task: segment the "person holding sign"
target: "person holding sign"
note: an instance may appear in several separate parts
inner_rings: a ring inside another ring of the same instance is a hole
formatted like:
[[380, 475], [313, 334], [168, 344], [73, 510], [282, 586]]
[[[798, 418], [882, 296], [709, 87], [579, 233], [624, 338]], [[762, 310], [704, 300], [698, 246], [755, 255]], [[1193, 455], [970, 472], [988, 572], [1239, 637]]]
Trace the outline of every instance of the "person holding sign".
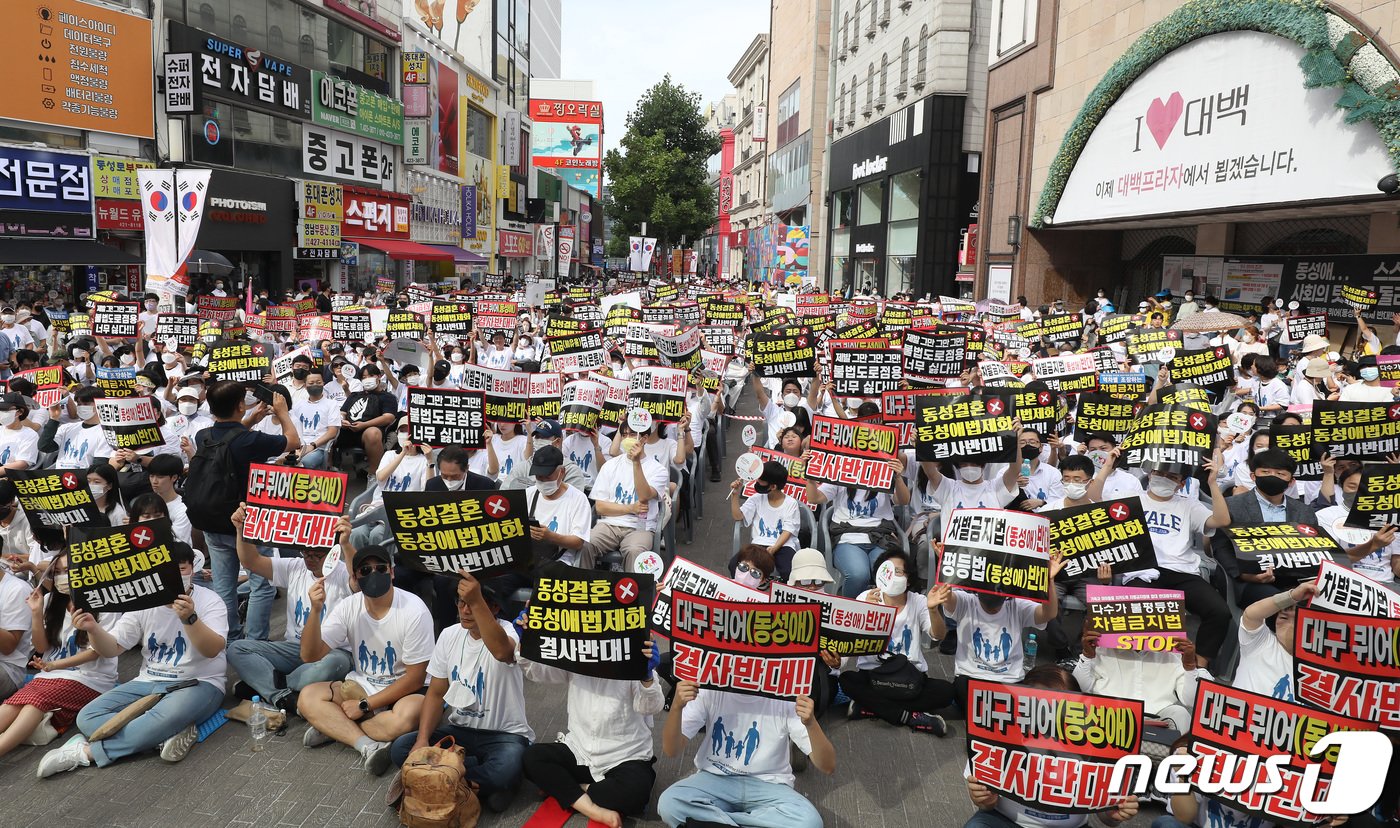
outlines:
[[1373, 355], [1362, 356], [1358, 361], [1359, 370], [1358, 377], [1360, 381], [1347, 384], [1341, 391], [1339, 400], [1343, 402], [1391, 402], [1394, 397], [1393, 389], [1381, 385], [1377, 357]]
[[[0, 476], [8, 469], [25, 470], [38, 463], [39, 441], [33, 430], [25, 427], [24, 420], [29, 414], [21, 396], [12, 392], [0, 395]], [[106, 443], [100, 428], [94, 428], [104, 447]]]
[[[198, 738], [197, 725], [213, 715], [223, 701], [227, 669], [225, 651], [228, 623], [224, 604], [213, 591], [193, 583], [194, 553], [188, 546], [176, 542], [170, 546], [172, 558], [178, 563], [186, 592], [169, 605], [125, 613], [109, 633], [87, 610], [75, 613], [72, 626], [87, 634], [90, 645], [102, 658], [116, 658], [138, 643], [142, 646], [143, 666], [136, 679], [118, 685], [85, 706], [76, 719], [81, 735], [45, 755], [38, 765], [39, 779], [94, 764], [101, 767], [159, 746], [161, 759], [176, 763], [185, 757]], [[129, 721], [116, 732], [99, 741], [88, 741], [104, 724], [150, 694], [160, 696], [155, 705]]]
[[1362, 465], [1348, 465], [1338, 471], [1339, 465], [1330, 456], [1323, 460], [1324, 475], [1318, 502], [1332, 503], [1339, 492], [1343, 500], [1342, 505], [1332, 505], [1317, 511], [1317, 523], [1334, 538], [1346, 553], [1346, 563], [1355, 571], [1382, 583], [1393, 587], [1400, 575], [1400, 545], [1396, 544], [1398, 526], [1389, 524], [1374, 532], [1366, 541], [1358, 543], [1354, 531], [1343, 531], [1341, 526], [1355, 501], [1363, 478]]
[[[1318, 519], [1313, 507], [1284, 494], [1292, 484], [1297, 465], [1289, 454], [1279, 449], [1266, 449], [1251, 456], [1248, 461], [1254, 485], [1253, 489], [1230, 497], [1226, 501], [1232, 526], [1249, 526], [1280, 523], [1317, 525]], [[1229, 577], [1240, 584], [1240, 604], [1247, 605], [1297, 585], [1301, 580], [1296, 578], [1291, 582], [1277, 576], [1272, 567], [1258, 573], [1243, 572], [1233, 544], [1221, 533], [1216, 533], [1212, 539], [1212, 552]]]
[[607, 461], [599, 471], [591, 493], [599, 518], [579, 556], [579, 567], [591, 569], [605, 553], [619, 551], [624, 555], [623, 568], [632, 572], [638, 555], [651, 549], [653, 533], [658, 519], [660, 499], [667, 490], [669, 481], [668, 470], [645, 455], [645, 448], [628, 423], [624, 422], [616, 439], [622, 454]]
[[[786, 468], [779, 462], [771, 460], [765, 463], [758, 479], [754, 481], [755, 494], [749, 497], [741, 505], [737, 497], [729, 500], [732, 519], [751, 527], [751, 542], [766, 547], [773, 556], [779, 579], [786, 581], [790, 572], [792, 560], [797, 551], [801, 504], [783, 492], [789, 478]], [[730, 487], [738, 493], [744, 486], [744, 480], [735, 480]]]
[[[809, 478], [806, 491], [808, 504], [817, 505], [828, 502], [834, 503], [832, 514], [833, 560], [844, 576], [842, 597], [855, 597], [869, 585], [874, 562], [884, 548], [878, 539], [891, 536], [894, 518], [893, 505], [906, 506], [911, 500], [904, 473], [905, 458], [902, 454], [888, 462], [893, 471], [893, 495], [878, 491], [832, 484], [817, 484]], [[804, 465], [810, 461], [810, 450], [800, 458]]]
[[485, 341], [483, 330], [476, 331], [476, 364], [489, 369], [504, 371], [514, 371], [515, 350], [520, 340], [520, 334], [517, 327], [511, 345], [507, 347], [507, 334], [503, 329], [493, 332], [489, 346]]
[[[1212, 678], [1199, 664], [1193, 642], [1184, 638], [1174, 641], [1172, 652], [1123, 649], [1099, 649], [1100, 633], [1086, 622], [1082, 635], [1082, 654], [1073, 671], [1076, 682], [1083, 691], [1112, 697], [1141, 700], [1148, 716], [1168, 721], [1178, 733], [1188, 733], [1191, 723], [1191, 709], [1195, 701], [1198, 678]], [[1099, 578], [1111, 576], [1108, 564], [1100, 565]]]
[[1238, 632], [1240, 656], [1233, 683], [1236, 688], [1291, 702], [1295, 700], [1294, 655], [1296, 606], [1310, 601], [1317, 592], [1316, 583], [1308, 582], [1252, 603], [1243, 611]]

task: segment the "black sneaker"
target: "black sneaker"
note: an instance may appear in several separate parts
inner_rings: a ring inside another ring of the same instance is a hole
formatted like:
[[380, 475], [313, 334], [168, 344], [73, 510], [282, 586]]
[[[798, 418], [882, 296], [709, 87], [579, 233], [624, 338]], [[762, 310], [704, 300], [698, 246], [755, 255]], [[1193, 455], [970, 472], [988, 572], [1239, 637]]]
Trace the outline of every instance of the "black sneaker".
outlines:
[[949, 629], [946, 636], [939, 642], [939, 653], [946, 655], [955, 655], [957, 644], [957, 629]]
[[907, 726], [918, 732], [930, 733], [939, 737], [945, 736], [948, 731], [948, 726], [942, 716], [923, 712], [910, 712], [906, 721]]
[[245, 682], [240, 680], [235, 683], [232, 689], [234, 697], [241, 700], [251, 701], [256, 696], [260, 695], [255, 689]]
[[503, 813], [511, 804], [514, 797], [514, 791], [508, 790], [498, 790], [489, 794], [482, 798], [482, 802], [486, 809], [493, 813]]
[[296, 691], [286, 693], [274, 700], [273, 705], [286, 714], [289, 718], [293, 716], [299, 716], [297, 707], [299, 695]]
[[848, 706], [847, 715], [848, 719], [857, 719], [876, 718], [877, 714], [867, 709], [861, 707], [859, 703], [853, 700]]

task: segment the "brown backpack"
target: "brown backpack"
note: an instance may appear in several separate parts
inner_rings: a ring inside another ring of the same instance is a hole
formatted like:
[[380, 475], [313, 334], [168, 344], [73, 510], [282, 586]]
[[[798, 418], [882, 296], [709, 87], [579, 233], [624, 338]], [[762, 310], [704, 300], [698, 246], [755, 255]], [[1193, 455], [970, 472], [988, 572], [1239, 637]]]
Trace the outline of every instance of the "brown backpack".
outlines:
[[436, 744], [414, 750], [407, 758], [402, 768], [403, 797], [398, 809], [401, 824], [410, 828], [476, 828], [481, 812], [480, 803], [465, 775], [465, 752], [456, 746], [454, 738], [448, 737]]

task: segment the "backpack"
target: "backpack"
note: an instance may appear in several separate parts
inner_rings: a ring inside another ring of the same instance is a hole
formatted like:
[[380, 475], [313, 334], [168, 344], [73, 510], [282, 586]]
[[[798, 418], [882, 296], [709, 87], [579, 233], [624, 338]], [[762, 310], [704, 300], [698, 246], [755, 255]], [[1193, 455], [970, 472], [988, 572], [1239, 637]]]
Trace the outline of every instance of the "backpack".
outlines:
[[197, 449], [189, 464], [183, 495], [192, 525], [202, 531], [226, 534], [234, 532], [230, 517], [247, 494], [246, 476], [241, 474], [234, 460], [230, 445], [233, 439], [247, 430], [241, 427], [225, 429], [220, 437], [206, 440]]
[[409, 828], [476, 828], [481, 812], [480, 802], [465, 776], [465, 754], [450, 735], [436, 744], [414, 750], [403, 763], [401, 774], [404, 794], [399, 806], [400, 823]]

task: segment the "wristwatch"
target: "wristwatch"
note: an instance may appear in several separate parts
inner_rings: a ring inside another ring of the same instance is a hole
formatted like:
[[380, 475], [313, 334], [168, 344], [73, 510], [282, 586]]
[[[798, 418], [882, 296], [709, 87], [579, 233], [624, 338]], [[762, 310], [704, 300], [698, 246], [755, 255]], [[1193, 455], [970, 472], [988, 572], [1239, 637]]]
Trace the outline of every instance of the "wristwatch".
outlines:
[[192, 612], [188, 618], [182, 622], [186, 625], [192, 625], [199, 620], [197, 612]]
[[362, 698], [359, 702], [358, 706], [360, 711], [366, 713], [370, 712], [370, 707], [367, 698]]

